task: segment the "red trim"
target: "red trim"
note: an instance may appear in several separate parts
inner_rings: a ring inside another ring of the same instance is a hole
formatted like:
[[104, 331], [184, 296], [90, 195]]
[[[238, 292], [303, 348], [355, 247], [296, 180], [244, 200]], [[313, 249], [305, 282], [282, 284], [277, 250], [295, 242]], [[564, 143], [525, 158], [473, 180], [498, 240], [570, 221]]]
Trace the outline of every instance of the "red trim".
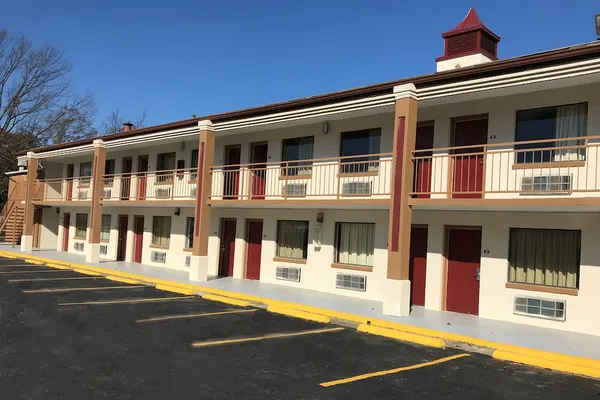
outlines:
[[204, 181], [203, 177], [199, 173], [204, 164], [205, 150], [205, 142], [200, 142], [199, 147], [198, 177], [197, 179], [196, 188], [197, 192], [196, 193], [197, 198], [196, 199], [195, 215], [194, 228], [194, 236], [197, 237], [200, 235], [200, 218], [201, 210], [202, 192]]
[[404, 154], [405, 119], [405, 115], [398, 118], [398, 127], [395, 150], [396, 162], [394, 167], [393, 196], [394, 201], [392, 207], [392, 224], [391, 251], [397, 252], [399, 248], [400, 224], [400, 205], [402, 193], [402, 178]]
[[456, 58], [480, 53], [489, 58], [492, 60], [498, 60], [498, 57], [495, 55], [482, 48], [481, 48], [480, 44], [478, 44], [478, 48], [473, 50], [449, 56], [446, 55], [438, 57], [434, 60], [437, 62], [452, 59], [456, 59]]

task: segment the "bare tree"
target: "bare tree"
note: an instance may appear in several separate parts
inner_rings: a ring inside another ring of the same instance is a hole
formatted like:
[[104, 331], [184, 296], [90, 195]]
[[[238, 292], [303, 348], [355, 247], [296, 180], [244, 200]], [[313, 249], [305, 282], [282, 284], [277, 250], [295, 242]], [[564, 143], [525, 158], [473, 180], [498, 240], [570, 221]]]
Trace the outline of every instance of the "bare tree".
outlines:
[[122, 130], [124, 123], [132, 123], [135, 128], [140, 128], [145, 126], [146, 113], [145, 109], [135, 120], [128, 120], [121, 116], [119, 109], [116, 109], [109, 114], [105, 119], [100, 126], [100, 132], [103, 134], [108, 134], [118, 132]]
[[47, 44], [35, 49], [26, 37], [11, 38], [5, 30], [0, 30], [0, 176], [5, 172], [16, 167], [15, 153], [33, 147], [62, 142], [66, 142], [95, 135], [96, 131], [92, 127], [92, 120], [95, 113], [94, 99], [90, 93], [79, 95], [73, 92], [69, 76], [72, 67], [61, 51]]

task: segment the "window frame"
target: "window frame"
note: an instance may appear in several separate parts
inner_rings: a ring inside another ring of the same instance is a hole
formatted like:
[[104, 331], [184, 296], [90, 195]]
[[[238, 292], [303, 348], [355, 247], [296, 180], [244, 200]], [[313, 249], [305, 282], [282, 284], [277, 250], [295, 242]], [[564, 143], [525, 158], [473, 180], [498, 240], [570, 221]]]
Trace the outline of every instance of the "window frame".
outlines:
[[[100, 240], [105, 242], [109, 242], [110, 241], [110, 237], [112, 221], [112, 215], [110, 214], [102, 214], [101, 219], [101, 227]], [[107, 218], [108, 216], [108, 232], [106, 232], [105, 218]], [[108, 238], [104, 238], [103, 235], [105, 234], [108, 233]]]
[[[156, 183], [159, 184], [163, 183], [168, 184], [173, 182], [174, 174], [176, 170], [177, 164], [177, 152], [166, 152], [157, 154], [156, 159]], [[170, 162], [172, 158], [172, 168], [169, 168], [170, 165], [167, 165], [167, 168], [162, 168], [160, 164], [161, 164], [161, 157], [165, 158], [165, 164], [171, 164]]]
[[[170, 239], [172, 228], [172, 216], [153, 216], [152, 230], [151, 245], [155, 247], [165, 248], [169, 248], [170, 244]], [[165, 238], [165, 235], [158, 235], [157, 229], [167, 229], [168, 231], [165, 240], [166, 244], [162, 243], [158, 238]], [[157, 224], [157, 221], [164, 221], [164, 219], [168, 219], [169, 222], [163, 226], [162, 223]], [[162, 225], [158, 227], [157, 225]]]
[[[104, 174], [105, 175], [114, 175], [115, 173], [115, 167], [116, 163], [115, 159], [108, 159], [105, 161]], [[112, 185], [114, 181], [114, 176], [110, 176], [110, 177], [104, 179], [104, 186], [112, 186]]]
[[[308, 220], [277, 220], [276, 239], [275, 238], [276, 248], [275, 257], [279, 259], [285, 259], [301, 261], [303, 260], [306, 261], [308, 254], [309, 235], [310, 223]], [[294, 257], [282, 256], [280, 253], [280, 242], [281, 224], [283, 223], [298, 223], [304, 225], [306, 230], [304, 234], [303, 240], [302, 257]]]
[[[81, 186], [90, 184], [91, 177], [93, 173], [93, 165], [92, 161], [89, 161], [85, 162], [80, 162], [79, 165], [79, 183]], [[89, 174], [82, 174], [83, 166], [88, 166], [89, 164]]]
[[[339, 156], [341, 158], [340, 163], [340, 175], [377, 175], [379, 170], [379, 164], [381, 149], [382, 127], [377, 127], [343, 132], [340, 133]], [[362, 132], [368, 132], [369, 134], [368, 138], [374, 137], [378, 137], [379, 144], [377, 152], [369, 153], [344, 155], [344, 135], [358, 134]]]
[[[188, 250], [193, 248], [194, 232], [195, 217], [187, 217], [186, 220], [185, 241], [184, 249]], [[190, 230], [191, 227], [191, 231]], [[191, 232], [191, 236], [190, 235]]]
[[340, 250], [339, 252], [341, 241], [341, 227], [343, 224], [360, 225], [368, 225], [372, 226], [373, 242], [373, 250], [372, 255], [374, 264], [374, 259], [376, 246], [375, 242], [376, 228], [376, 223], [372, 222], [363, 222], [341, 221], [335, 221], [334, 242], [334, 265], [345, 266], [355, 266], [360, 268], [364, 270], [368, 269], [372, 270], [374, 265], [362, 264], [355, 264], [345, 263], [340, 261]]
[[[198, 165], [199, 149], [193, 149], [191, 150], [190, 175], [190, 182], [194, 182], [197, 180], [198, 172]], [[195, 169], [196, 171], [193, 170]]]
[[[76, 213], [75, 218], [75, 226], [74, 239], [80, 239], [85, 240], [87, 237], [88, 223], [88, 219], [89, 217], [87, 213]], [[85, 223], [83, 229], [80, 225], [80, 218], [82, 218], [85, 217]], [[84, 231], [83, 235], [79, 234], [82, 233], [80, 231]]]
[[[308, 178], [312, 176], [312, 168], [314, 156], [315, 135], [310, 135], [309, 136], [293, 137], [282, 139], [281, 146], [281, 176], [288, 176], [296, 178], [304, 177]], [[312, 153], [309, 158], [299, 159], [285, 159], [285, 142], [306, 140], [311, 138], [312, 142]]]

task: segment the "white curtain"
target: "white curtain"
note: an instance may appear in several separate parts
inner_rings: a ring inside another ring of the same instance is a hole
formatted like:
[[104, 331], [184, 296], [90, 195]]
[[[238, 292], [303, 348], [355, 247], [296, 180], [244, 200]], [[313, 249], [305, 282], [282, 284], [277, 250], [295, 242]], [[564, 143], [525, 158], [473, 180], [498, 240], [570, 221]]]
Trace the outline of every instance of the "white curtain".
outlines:
[[308, 221], [278, 221], [277, 244], [277, 256], [283, 258], [306, 259], [307, 254], [308, 232]]
[[373, 266], [375, 224], [365, 223], [338, 223], [338, 236], [337, 262], [344, 264], [351, 264], [358, 265]]
[[156, 245], [165, 246], [169, 246], [170, 241], [171, 225], [171, 217], [163, 216], [153, 216], [153, 229], [152, 244]]
[[[299, 140], [298, 151], [298, 160], [310, 160], [313, 158], [314, 150], [314, 137], [308, 137]], [[312, 161], [309, 161], [305, 163], [298, 163], [299, 167], [298, 170], [297, 175], [310, 175], [312, 171], [311, 170]]]
[[[582, 103], [578, 104], [557, 107], [556, 126], [556, 138], [561, 139], [580, 138], [586, 136], [587, 120], [587, 103]], [[584, 143], [580, 140], [560, 140], [556, 142], [556, 147], [570, 147], [563, 149], [555, 150], [554, 155], [554, 161], [584, 160], [585, 156], [585, 149], [573, 147]]]

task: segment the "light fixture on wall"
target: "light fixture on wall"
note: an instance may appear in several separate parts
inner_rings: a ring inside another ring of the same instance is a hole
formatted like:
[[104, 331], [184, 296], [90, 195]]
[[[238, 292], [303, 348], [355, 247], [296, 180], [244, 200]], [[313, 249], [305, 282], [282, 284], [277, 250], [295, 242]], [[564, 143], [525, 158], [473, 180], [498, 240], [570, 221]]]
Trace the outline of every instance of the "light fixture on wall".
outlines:
[[185, 142], [182, 141], [180, 144], [180, 149], [181, 151], [185, 150]]
[[323, 223], [324, 219], [324, 215], [323, 212], [319, 212], [317, 215], [317, 222], [319, 223]]
[[330, 126], [329, 122], [325, 122], [324, 124], [323, 122], [322, 129], [322, 133], [325, 134], [329, 133], [330, 127]]
[[175, 207], [174, 215], [179, 216], [180, 214], [180, 209], [178, 206], [176, 209]]
[[60, 214], [60, 207], [57, 207], [56, 209], [56, 213], [59, 214]]
[[314, 249], [318, 251], [321, 247], [322, 245], [323, 227], [324, 216], [323, 212], [319, 212], [318, 214], [317, 212], [317, 222], [313, 227], [313, 235], [312, 233], [313, 241], [313, 245]]

